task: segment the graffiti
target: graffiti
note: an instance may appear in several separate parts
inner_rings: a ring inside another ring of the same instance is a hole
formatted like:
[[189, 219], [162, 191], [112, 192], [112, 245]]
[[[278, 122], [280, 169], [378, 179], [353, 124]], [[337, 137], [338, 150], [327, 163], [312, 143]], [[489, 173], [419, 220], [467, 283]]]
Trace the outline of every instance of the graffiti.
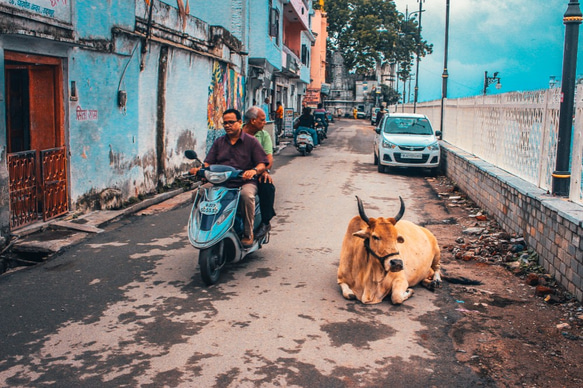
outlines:
[[244, 77], [240, 74], [236, 72], [225, 64], [215, 61], [213, 67], [211, 82], [209, 87], [207, 109], [207, 123], [208, 127], [207, 142], [207, 153], [215, 139], [223, 134], [222, 125], [222, 114], [226, 109], [233, 108], [241, 110], [243, 108], [244, 94]]

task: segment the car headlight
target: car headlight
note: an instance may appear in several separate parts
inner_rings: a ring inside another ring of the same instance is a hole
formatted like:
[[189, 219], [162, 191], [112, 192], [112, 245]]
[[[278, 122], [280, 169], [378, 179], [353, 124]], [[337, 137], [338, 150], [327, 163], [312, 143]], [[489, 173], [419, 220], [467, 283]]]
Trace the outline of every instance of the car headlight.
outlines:
[[397, 146], [394, 144], [390, 142], [385, 139], [384, 139], [382, 143], [382, 147], [388, 149], [395, 149]]
[[438, 142], [434, 142], [436, 143], [433, 143], [428, 146], [427, 145], [428, 150], [432, 151], [436, 151], [439, 150], [439, 146]]

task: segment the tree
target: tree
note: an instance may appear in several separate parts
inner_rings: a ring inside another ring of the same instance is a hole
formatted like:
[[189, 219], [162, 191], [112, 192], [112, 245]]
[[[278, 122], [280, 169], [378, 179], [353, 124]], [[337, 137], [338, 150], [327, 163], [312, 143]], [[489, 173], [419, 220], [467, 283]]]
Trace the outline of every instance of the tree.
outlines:
[[383, 101], [387, 103], [388, 106], [397, 104], [400, 98], [400, 93], [399, 93], [394, 89], [384, 84], [381, 84], [381, 92], [383, 99]]
[[334, 50], [342, 52], [347, 69], [358, 74], [371, 75], [385, 63], [399, 63], [398, 77], [402, 80], [408, 79], [411, 69], [414, 57], [418, 52], [421, 58], [432, 52], [432, 46], [422, 39], [419, 33], [417, 18], [406, 19], [403, 14], [397, 11], [395, 3], [391, 0], [327, 0], [324, 7], [328, 17], [328, 24], [329, 44]]

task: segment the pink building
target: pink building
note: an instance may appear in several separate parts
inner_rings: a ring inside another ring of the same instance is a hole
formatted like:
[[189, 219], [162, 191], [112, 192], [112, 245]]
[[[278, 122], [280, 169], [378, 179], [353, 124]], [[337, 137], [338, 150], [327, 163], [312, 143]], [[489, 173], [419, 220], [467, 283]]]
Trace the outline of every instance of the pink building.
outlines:
[[319, 0], [320, 9], [315, 9], [312, 19], [312, 31], [316, 39], [311, 49], [311, 60], [310, 83], [307, 88], [307, 92], [304, 101], [307, 106], [315, 106], [322, 101], [322, 93], [328, 95], [330, 88], [326, 83], [326, 44], [328, 35], [327, 30], [327, 17], [324, 8], [324, 0]]

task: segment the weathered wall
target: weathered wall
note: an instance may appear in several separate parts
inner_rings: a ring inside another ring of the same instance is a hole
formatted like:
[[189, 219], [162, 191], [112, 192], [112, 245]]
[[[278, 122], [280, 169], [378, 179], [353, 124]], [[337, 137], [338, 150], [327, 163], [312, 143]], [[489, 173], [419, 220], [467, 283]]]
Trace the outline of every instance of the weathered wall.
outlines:
[[[4, 75], [2, 58], [4, 49], [63, 58], [63, 88], [65, 99], [65, 141], [69, 149], [70, 202], [74, 211], [99, 192], [111, 188], [119, 190], [122, 201], [155, 191], [162, 185], [172, 183], [175, 177], [182, 174], [190, 164], [183, 156], [184, 150], [195, 149], [202, 159], [205, 155], [208, 143], [216, 138], [222, 112], [229, 107], [243, 109], [245, 60], [240, 54], [242, 43], [230, 30], [212, 26], [195, 16], [204, 2], [204, 14], [215, 11], [212, 22], [228, 28], [234, 24], [239, 35], [244, 33], [243, 18], [232, 21], [230, 12], [217, 12], [226, 6], [202, 1], [196, 9], [190, 4], [190, 14], [180, 14], [175, 1], [155, 1], [152, 28], [148, 28], [148, 7], [144, 0], [117, 2], [113, 1], [95, 2], [81, 0], [72, 3], [60, 17], [71, 25], [64, 25], [61, 20], [54, 20], [54, 25], [23, 10], [13, 22], [0, 20], [0, 25], [12, 34], [0, 35], [0, 74]], [[0, 120], [0, 238], [8, 233], [9, 217], [8, 174], [6, 167], [6, 135], [5, 120]], [[232, 0], [234, 9], [240, 10], [246, 6], [247, 0]], [[0, 118], [5, 116], [5, 99], [0, 97]], [[118, 104], [120, 91], [128, 97], [124, 107]], [[4, 90], [4, 77], [0, 75], [0, 90]], [[76, 98], [70, 98], [74, 81]], [[147, 30], [151, 33], [149, 41], [144, 40]], [[43, 37], [37, 36], [35, 31], [43, 31]]]
[[444, 169], [448, 177], [477, 204], [488, 212], [507, 231], [522, 235], [529, 246], [533, 247], [538, 254], [540, 263], [552, 276], [580, 301], [583, 301], [583, 207], [568, 200], [552, 196], [545, 191], [478, 158], [447, 143], [443, 143], [442, 152]]

